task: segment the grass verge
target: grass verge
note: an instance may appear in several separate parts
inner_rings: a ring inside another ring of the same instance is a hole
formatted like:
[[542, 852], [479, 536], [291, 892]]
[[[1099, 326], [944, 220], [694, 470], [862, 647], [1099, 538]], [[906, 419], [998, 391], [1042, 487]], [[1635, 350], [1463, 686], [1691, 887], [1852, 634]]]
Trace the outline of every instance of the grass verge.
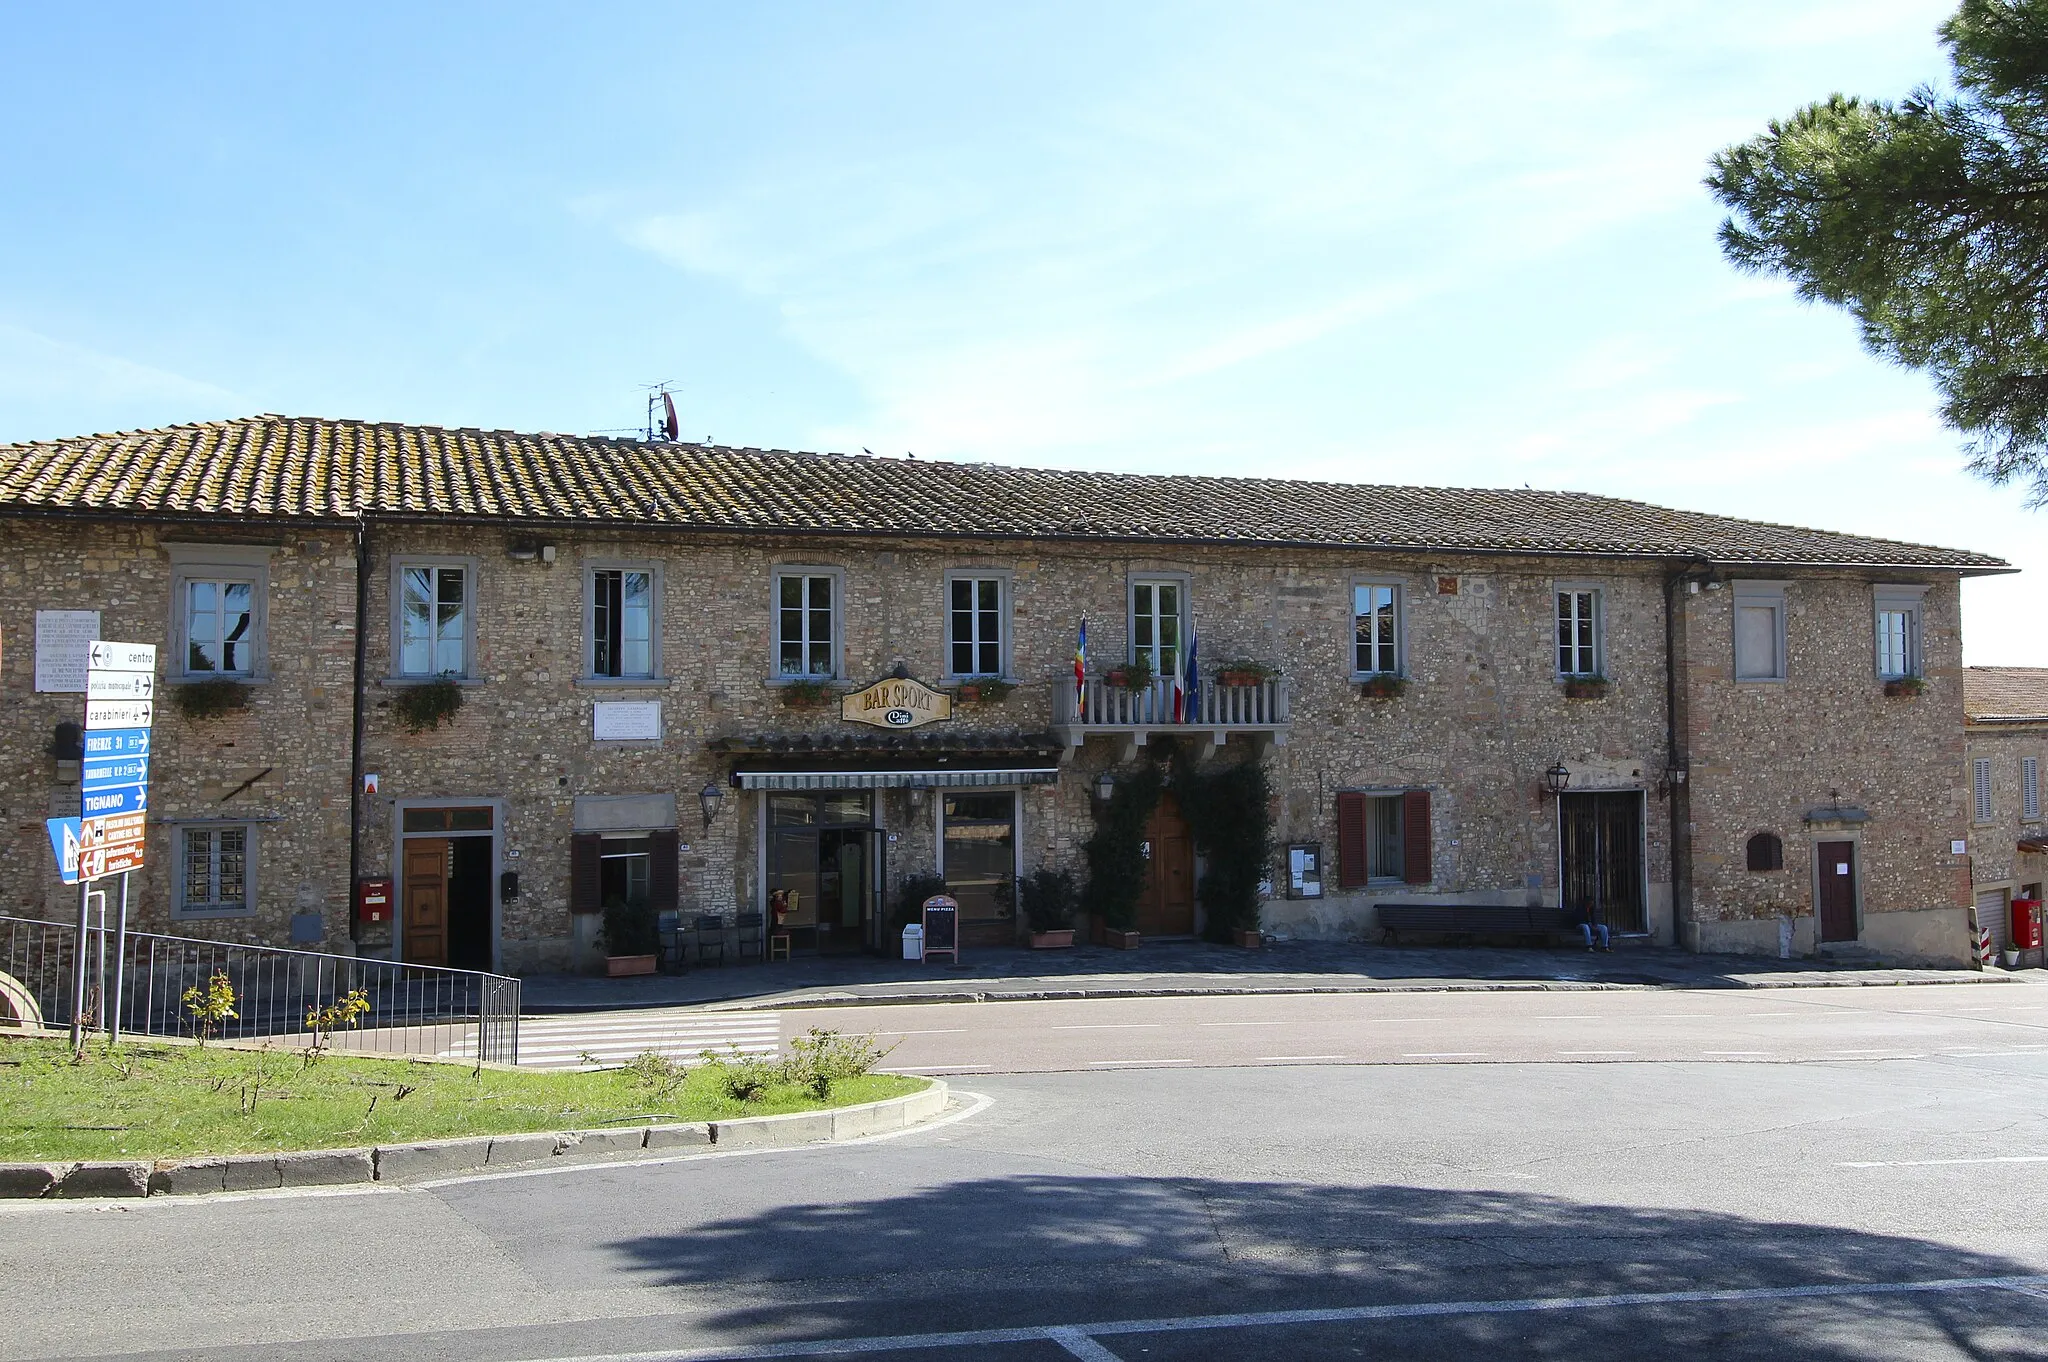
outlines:
[[131, 1159], [366, 1146], [444, 1137], [724, 1119], [842, 1106], [900, 1096], [923, 1087], [921, 1079], [872, 1074], [833, 1079], [825, 1101], [793, 1082], [769, 1081], [744, 1102], [731, 1097], [713, 1065], [682, 1069], [658, 1063], [594, 1072], [505, 1071], [401, 1059], [373, 1059], [329, 1053], [308, 1064], [303, 1051], [206, 1048], [143, 1042], [90, 1046], [84, 1063], [74, 1064], [62, 1039], [0, 1038], [0, 1161]]

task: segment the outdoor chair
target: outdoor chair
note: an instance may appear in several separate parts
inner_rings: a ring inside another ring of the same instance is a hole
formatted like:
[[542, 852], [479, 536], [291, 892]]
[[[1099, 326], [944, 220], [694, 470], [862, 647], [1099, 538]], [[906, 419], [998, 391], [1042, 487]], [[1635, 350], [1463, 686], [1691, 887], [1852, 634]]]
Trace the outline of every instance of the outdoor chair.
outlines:
[[697, 962], [702, 964], [709, 953], [715, 950], [720, 968], [724, 964], [725, 942], [723, 917], [718, 914], [705, 914], [697, 917], [694, 924], [697, 937]]
[[745, 962], [750, 946], [755, 956], [760, 957], [763, 949], [762, 936], [764, 914], [756, 909], [737, 913], [735, 920], [737, 954], [741, 963]]
[[681, 914], [677, 912], [664, 912], [657, 918], [659, 967], [664, 970], [687, 970], [688, 954]]

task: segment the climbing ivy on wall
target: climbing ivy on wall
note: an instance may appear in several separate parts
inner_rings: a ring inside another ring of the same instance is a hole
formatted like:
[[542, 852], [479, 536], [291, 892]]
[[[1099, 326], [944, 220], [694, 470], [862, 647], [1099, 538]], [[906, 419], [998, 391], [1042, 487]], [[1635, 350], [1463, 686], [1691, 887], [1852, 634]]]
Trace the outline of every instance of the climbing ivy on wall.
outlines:
[[1260, 910], [1259, 883], [1268, 874], [1273, 848], [1272, 790], [1265, 768], [1256, 761], [1213, 765], [1199, 769], [1190, 761], [1176, 761], [1171, 786], [1189, 823], [1197, 851], [1205, 858], [1196, 894], [1205, 911], [1204, 936], [1213, 941], [1230, 941], [1232, 930], [1257, 928]]
[[1161, 770], [1149, 764], [1138, 771], [1117, 780], [1108, 806], [1097, 815], [1097, 829], [1083, 848], [1089, 875], [1083, 894], [1083, 908], [1113, 929], [1127, 930], [1135, 923], [1137, 903], [1144, 885], [1146, 866], [1141, 847], [1145, 830], [1165, 784]]

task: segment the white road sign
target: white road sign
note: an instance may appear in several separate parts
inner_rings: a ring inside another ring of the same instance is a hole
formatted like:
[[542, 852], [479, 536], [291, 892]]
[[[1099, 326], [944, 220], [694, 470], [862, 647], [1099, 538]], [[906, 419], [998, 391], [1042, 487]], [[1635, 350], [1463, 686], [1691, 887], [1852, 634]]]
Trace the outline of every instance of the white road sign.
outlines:
[[85, 726], [87, 730], [135, 728], [150, 728], [153, 720], [153, 702], [148, 700], [89, 700], [86, 706]]
[[148, 700], [153, 694], [155, 677], [149, 672], [90, 670], [87, 679], [87, 696], [89, 701], [99, 699], [126, 700]]
[[156, 665], [156, 646], [136, 643], [99, 640], [91, 642], [88, 653], [88, 668], [95, 670], [154, 672]]

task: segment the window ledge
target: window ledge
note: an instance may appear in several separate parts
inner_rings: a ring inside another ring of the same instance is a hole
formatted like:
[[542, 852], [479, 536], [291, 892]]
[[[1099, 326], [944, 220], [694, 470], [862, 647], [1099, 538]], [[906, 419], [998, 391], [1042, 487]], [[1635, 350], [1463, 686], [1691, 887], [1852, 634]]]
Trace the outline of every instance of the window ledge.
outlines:
[[255, 916], [253, 908], [180, 908], [173, 911], [172, 921], [190, 921], [247, 918]]
[[609, 750], [632, 749], [646, 749], [653, 750], [663, 748], [664, 742], [660, 739], [602, 739], [592, 738], [594, 747]]
[[391, 688], [403, 688], [435, 683], [446, 679], [463, 688], [480, 687], [485, 684], [483, 678], [438, 675], [436, 676], [387, 676], [376, 681], [377, 686]]
[[764, 680], [763, 684], [776, 689], [798, 684], [811, 684], [822, 685], [832, 689], [850, 691], [852, 687], [849, 681], [840, 676], [772, 676]]
[[630, 677], [578, 676], [572, 682], [573, 687], [601, 690], [665, 689], [675, 685], [674, 679], [665, 676], [653, 677]]
[[1349, 680], [1354, 683], [1360, 683], [1381, 680], [1397, 680], [1408, 681], [1412, 679], [1405, 671], [1383, 671], [1361, 672], [1355, 671], [1349, 674]]
[[994, 674], [963, 674], [943, 673], [938, 679], [941, 685], [991, 684], [998, 683], [1013, 686], [1025, 684], [1014, 676]]
[[1735, 682], [1741, 685], [1784, 685], [1788, 679], [1782, 676], [1768, 677], [1745, 677], [1739, 676], [1734, 678]]
[[248, 686], [258, 686], [270, 684], [273, 678], [268, 674], [187, 673], [167, 676], [163, 684], [167, 687], [180, 686], [225, 680]]

